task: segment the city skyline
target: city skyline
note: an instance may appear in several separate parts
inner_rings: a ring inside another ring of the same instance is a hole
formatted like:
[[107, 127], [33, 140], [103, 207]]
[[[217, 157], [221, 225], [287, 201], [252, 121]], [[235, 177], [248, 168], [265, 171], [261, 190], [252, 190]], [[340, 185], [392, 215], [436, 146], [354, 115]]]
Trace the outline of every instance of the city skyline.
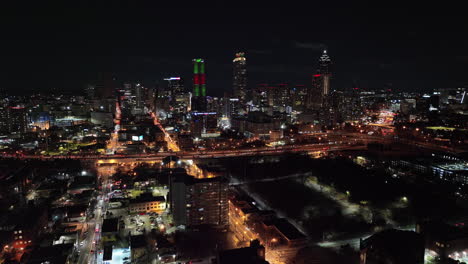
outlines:
[[[455, 16], [434, 21], [428, 19], [431, 13], [375, 9], [344, 5], [335, 9], [319, 6], [314, 16], [309, 17], [300, 11], [292, 13], [273, 8], [260, 15], [255, 10], [244, 11], [245, 20], [236, 24], [226, 18], [237, 13], [235, 10], [211, 9], [206, 11], [207, 15], [194, 24], [198, 31], [193, 31], [189, 23], [190, 9], [177, 10], [180, 14], [178, 23], [172, 24], [163, 21], [174, 13], [157, 10], [158, 18], [152, 22], [143, 19], [138, 23], [119, 22], [117, 26], [109, 27], [104, 21], [109, 15], [98, 18], [92, 13], [87, 22], [81, 21], [79, 9], [68, 13], [24, 15], [10, 14], [5, 21], [6, 45], [9, 51], [3, 58], [5, 62], [1, 69], [5, 76], [2, 88], [11, 93], [29, 90], [40, 91], [55, 89], [62, 91], [80, 91], [88, 83], [97, 78], [98, 72], [110, 72], [116, 75], [120, 81], [141, 81], [148, 85], [153, 85], [168, 76], [180, 76], [188, 79], [191, 71], [191, 59], [198, 57], [204, 58], [210, 71], [207, 85], [211, 87], [209, 94], [219, 96], [231, 89], [232, 55], [242, 50], [249, 59], [249, 88], [258, 83], [276, 83], [309, 84], [322, 50], [326, 47], [334, 60], [334, 89], [345, 89], [359, 87], [366, 89], [429, 90], [437, 88], [464, 87], [468, 81], [461, 70], [467, 64], [466, 55], [463, 48], [467, 40], [464, 36], [461, 17]], [[272, 21], [269, 25], [261, 18], [281, 15], [288, 22]], [[215, 18], [222, 23], [208, 23]], [[150, 14], [151, 9], [139, 12]], [[398, 21], [391, 20], [396, 16]]]
[[0, 16], [4, 48], [0, 61], [0, 263], [9, 264], [302, 264], [313, 263], [344, 264], [468, 264], [468, 75], [467, 33], [453, 5], [439, 5], [434, 9], [391, 3], [377, 7], [349, 2], [327, 4], [320, 2], [306, 8], [288, 3], [278, 7], [249, 4], [222, 8], [196, 3], [197, 9], [178, 2], [178, 8], [167, 8], [162, 4], [138, 6], [120, 4], [87, 6], [76, 2], [72, 8], [40, 2], [17, 9], [1, 6], [9, 14]]

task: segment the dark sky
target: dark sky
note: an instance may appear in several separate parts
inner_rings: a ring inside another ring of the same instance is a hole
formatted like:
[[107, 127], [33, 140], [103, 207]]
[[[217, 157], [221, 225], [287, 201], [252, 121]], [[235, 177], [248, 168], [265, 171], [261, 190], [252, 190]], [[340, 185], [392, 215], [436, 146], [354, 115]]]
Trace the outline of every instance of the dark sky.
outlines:
[[1, 28], [0, 87], [17, 94], [33, 91], [47, 91], [53, 88], [66, 91], [80, 91], [85, 84], [97, 78], [98, 72], [113, 72], [119, 81], [140, 80], [150, 87], [168, 76], [182, 76], [190, 83], [191, 58], [204, 57], [206, 62], [208, 94], [219, 95], [231, 89], [232, 59], [235, 51], [246, 51], [248, 63], [249, 84], [287, 82], [293, 84], [309, 84], [323, 48], [327, 48], [333, 62], [333, 89], [348, 89], [355, 86], [367, 89], [392, 88], [396, 90], [429, 90], [435, 88], [468, 86], [468, 21], [456, 11], [463, 8], [452, 6], [446, 10], [438, 6], [411, 7], [393, 2], [383, 7], [338, 3], [327, 6], [317, 4], [310, 6], [266, 6], [238, 5], [229, 7], [189, 8], [179, 1], [181, 7], [137, 6], [46, 6], [41, 2], [37, 6], [1, 8]]

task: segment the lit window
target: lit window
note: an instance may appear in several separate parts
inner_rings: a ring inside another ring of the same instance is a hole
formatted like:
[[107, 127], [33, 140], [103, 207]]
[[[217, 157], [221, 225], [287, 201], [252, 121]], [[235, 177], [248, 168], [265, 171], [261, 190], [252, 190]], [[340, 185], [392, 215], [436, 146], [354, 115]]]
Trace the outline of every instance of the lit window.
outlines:
[[15, 231], [14, 230], [14, 234], [17, 234], [19, 232]]
[[22, 232], [22, 230], [19, 230], [18, 233], [21, 234]]

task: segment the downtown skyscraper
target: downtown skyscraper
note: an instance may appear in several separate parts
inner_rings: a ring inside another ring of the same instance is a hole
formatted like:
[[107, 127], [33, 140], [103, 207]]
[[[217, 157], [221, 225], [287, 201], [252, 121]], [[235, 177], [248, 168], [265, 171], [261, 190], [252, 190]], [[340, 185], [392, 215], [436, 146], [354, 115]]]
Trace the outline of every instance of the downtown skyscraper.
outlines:
[[193, 83], [192, 106], [192, 111], [206, 111], [206, 82], [205, 67], [205, 63], [203, 59], [199, 58], [197, 59], [193, 59]]
[[237, 52], [233, 61], [233, 90], [234, 96], [238, 98], [242, 104], [243, 103], [244, 103], [246, 99], [247, 79], [247, 75], [246, 60], [244, 52]]
[[328, 96], [330, 93], [330, 79], [331, 75], [330, 68], [331, 61], [330, 58], [327, 53], [327, 50], [324, 50], [322, 55], [319, 60], [319, 66], [317, 74], [320, 78], [320, 82], [318, 84], [320, 87], [320, 91], [322, 98]]
[[327, 50], [324, 50], [319, 60], [319, 64], [318, 68], [316, 72], [312, 77], [312, 85], [307, 94], [306, 107], [308, 109], [317, 109], [327, 104], [330, 91], [331, 87], [330, 86], [331, 72], [330, 68], [331, 60], [327, 53]]

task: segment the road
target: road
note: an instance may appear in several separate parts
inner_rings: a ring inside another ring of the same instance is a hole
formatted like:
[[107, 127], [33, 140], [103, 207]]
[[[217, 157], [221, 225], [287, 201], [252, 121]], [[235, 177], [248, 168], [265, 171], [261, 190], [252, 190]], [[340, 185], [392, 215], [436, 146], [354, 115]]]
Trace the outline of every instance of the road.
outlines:
[[310, 152], [321, 151], [325, 152], [349, 149], [365, 149], [366, 145], [357, 146], [350, 142], [348, 143], [343, 141], [335, 143], [326, 143], [299, 145], [291, 145], [276, 147], [267, 147], [247, 149], [200, 151], [181, 151], [175, 152], [171, 151], [161, 152], [153, 154], [132, 154], [100, 155], [57, 155], [53, 156], [37, 155], [23, 155], [20, 157], [16, 155], [3, 154], [0, 156], [7, 158], [36, 159], [48, 160], [61, 159], [99, 160], [97, 161], [103, 163], [133, 162], [138, 161], [146, 161], [157, 160], [159, 161], [168, 156], [177, 156], [183, 159], [197, 159], [212, 158], [235, 157], [245, 156], [266, 155], [278, 155], [283, 153], [298, 152]]
[[[359, 250], [360, 244], [360, 240], [363, 240], [368, 238], [376, 232], [367, 232], [367, 233], [356, 235], [354, 237], [346, 239], [337, 240], [325, 241], [317, 243], [317, 245], [322, 247], [339, 249], [342, 246], [349, 245], [353, 248], [357, 250]], [[415, 229], [413, 225], [409, 226], [402, 226], [392, 227], [395, 229], [407, 231], [415, 231]]]
[[[104, 205], [101, 199], [96, 205], [96, 206], [93, 210], [95, 217], [88, 220], [87, 218], [86, 229], [84, 227], [82, 235], [84, 236], [83, 245], [79, 244], [79, 257], [77, 263], [80, 264], [95, 263], [96, 249], [100, 239], [100, 228], [102, 226], [103, 216], [103, 210], [100, 208]], [[97, 229], [99, 232], [96, 232]]]

